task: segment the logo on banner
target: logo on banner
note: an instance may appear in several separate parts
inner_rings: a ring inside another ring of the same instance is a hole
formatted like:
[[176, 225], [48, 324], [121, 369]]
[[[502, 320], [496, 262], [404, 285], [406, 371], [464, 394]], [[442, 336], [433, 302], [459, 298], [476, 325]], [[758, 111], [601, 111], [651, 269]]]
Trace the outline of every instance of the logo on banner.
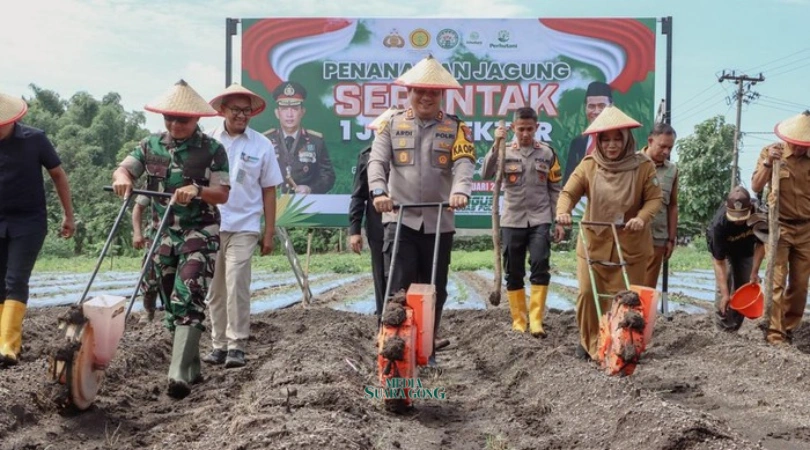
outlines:
[[410, 33], [410, 36], [409, 36], [411, 44], [414, 48], [424, 48], [429, 45], [431, 36], [427, 30], [419, 28]]
[[517, 48], [517, 44], [513, 44], [509, 43], [511, 37], [508, 30], [500, 30], [497, 34], [497, 43], [490, 43], [489, 46], [491, 48]]
[[466, 41], [465, 39], [465, 44], [468, 45], [482, 45], [483, 43], [480, 37], [480, 35], [477, 31], [473, 31], [468, 35]]
[[444, 49], [451, 49], [457, 46], [459, 42], [459, 34], [455, 30], [449, 29], [442, 29], [437, 35], [436, 39], [439, 46]]
[[393, 29], [390, 34], [386, 36], [383, 41], [383, 45], [389, 48], [393, 47], [398, 48], [402, 48], [405, 44], [404, 38], [401, 37], [396, 29]]

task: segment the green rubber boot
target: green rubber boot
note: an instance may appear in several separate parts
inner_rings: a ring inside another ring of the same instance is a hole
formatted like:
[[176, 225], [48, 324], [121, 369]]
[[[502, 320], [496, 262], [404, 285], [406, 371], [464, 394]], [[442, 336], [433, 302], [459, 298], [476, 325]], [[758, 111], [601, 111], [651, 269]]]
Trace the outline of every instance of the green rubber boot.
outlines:
[[171, 363], [168, 374], [168, 395], [176, 399], [180, 399], [184, 398], [190, 394], [192, 384], [201, 380], [201, 368], [199, 352], [199, 343], [202, 332], [197, 327], [182, 325], [175, 328]]

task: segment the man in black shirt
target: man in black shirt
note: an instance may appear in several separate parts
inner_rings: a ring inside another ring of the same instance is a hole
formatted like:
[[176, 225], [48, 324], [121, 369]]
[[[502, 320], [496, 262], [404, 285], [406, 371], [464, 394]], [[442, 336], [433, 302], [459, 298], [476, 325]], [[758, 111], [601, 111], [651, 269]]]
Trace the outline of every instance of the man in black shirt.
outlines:
[[371, 254], [376, 306], [375, 313], [379, 324], [384, 298], [385, 284], [383, 252], [383, 242], [384, 232], [381, 213], [377, 212], [369, 196], [367, 168], [371, 147], [369, 146], [359, 154], [356, 167], [349, 213], [350, 226], [349, 230], [351, 250], [358, 254], [362, 251], [362, 242], [361, 227], [365, 215], [365, 224], [366, 234]]
[[719, 208], [707, 230], [707, 242], [712, 258], [717, 287], [715, 321], [718, 328], [724, 331], [736, 331], [741, 327], [744, 317], [736, 311], [727, 307], [730, 297], [739, 287], [749, 282], [759, 282], [758, 272], [764, 256], [764, 246], [747, 222], [754, 208], [748, 190], [738, 185], [731, 192], [727, 198], [726, 203]]
[[29, 279], [47, 232], [46, 203], [42, 167], [46, 169], [55, 185], [64, 213], [60, 231], [61, 237], [70, 238], [76, 230], [67, 175], [61, 166], [61, 162], [52, 144], [42, 131], [17, 123], [27, 113], [27, 104], [21, 99], [0, 93], [0, 365], [17, 365], [22, 341], [22, 327], [29, 295]]

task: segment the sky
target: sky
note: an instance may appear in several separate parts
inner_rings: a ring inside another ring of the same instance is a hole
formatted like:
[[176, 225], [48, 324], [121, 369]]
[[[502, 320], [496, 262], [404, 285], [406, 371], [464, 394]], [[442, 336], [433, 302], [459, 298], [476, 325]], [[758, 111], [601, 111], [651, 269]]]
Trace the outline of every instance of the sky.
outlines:
[[[810, 91], [806, 75], [810, 72], [810, 42], [807, 38], [806, 18], [810, 16], [810, 0], [659, 1], [645, 0], [580, 1], [516, 0], [410, 0], [406, 2], [371, 0], [352, 2], [320, 0], [272, 1], [229, 0], [167, 1], [155, 0], [28, 0], [15, 3], [13, 14], [20, 20], [5, 21], [0, 30], [0, 93], [31, 97], [30, 83], [58, 92], [65, 99], [82, 90], [99, 99], [108, 92], [120, 93], [125, 109], [140, 111], [146, 103], [165, 91], [180, 78], [186, 79], [204, 98], [211, 98], [225, 87], [225, 18], [298, 17], [399, 17], [508, 18], [673, 17], [672, 123], [681, 138], [690, 135], [698, 123], [720, 113], [732, 125], [736, 120], [736, 103], [730, 101], [735, 88], [731, 81], [717, 82], [723, 70], [766, 78], [752, 88], [761, 97], [742, 108], [741, 127], [743, 134], [740, 157], [742, 183], [747, 186], [760, 148], [776, 138], [772, 133], [775, 123], [810, 108]], [[657, 36], [656, 103], [665, 96], [665, 36], [660, 34], [660, 24]], [[240, 44], [238, 35], [234, 40], [234, 81], [239, 81]], [[147, 126], [154, 131], [163, 128], [158, 114], [147, 113]], [[217, 119], [204, 119], [200, 124], [212, 128]]]

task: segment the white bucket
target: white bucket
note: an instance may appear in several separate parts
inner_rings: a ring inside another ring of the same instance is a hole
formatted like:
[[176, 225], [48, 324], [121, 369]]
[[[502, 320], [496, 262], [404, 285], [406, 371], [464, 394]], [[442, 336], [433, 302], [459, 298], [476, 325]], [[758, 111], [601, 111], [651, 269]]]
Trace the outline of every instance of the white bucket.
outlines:
[[105, 295], [99, 295], [82, 304], [84, 314], [93, 329], [95, 346], [94, 359], [94, 366], [98, 369], [105, 369], [114, 356], [123, 333], [125, 322], [125, 310], [126, 298], [121, 296]]

